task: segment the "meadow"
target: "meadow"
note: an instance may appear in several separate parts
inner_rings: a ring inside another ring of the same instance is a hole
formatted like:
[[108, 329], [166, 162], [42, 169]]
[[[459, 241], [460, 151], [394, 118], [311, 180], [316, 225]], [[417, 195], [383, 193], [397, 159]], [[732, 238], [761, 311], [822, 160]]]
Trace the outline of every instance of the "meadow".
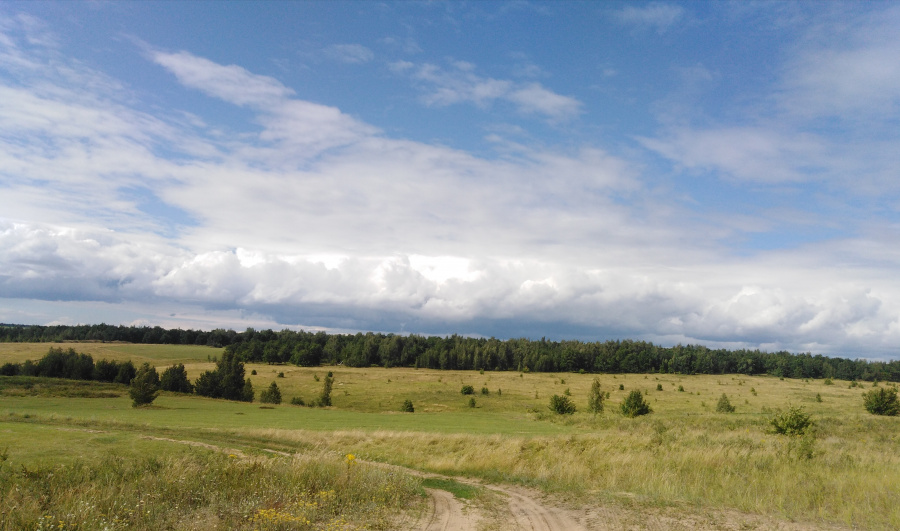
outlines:
[[[64, 512], [84, 516], [63, 521], [80, 529], [101, 529], [99, 514], [110, 514], [111, 508], [75, 511], [98, 493], [67, 501], [39, 491], [16, 498], [8, 494], [29, 477], [23, 470], [56, 477], [85, 476], [120, 466], [135, 473], [148, 467], [166, 471], [142, 492], [169, 492], [178, 481], [192, 483], [178, 471], [210, 468], [224, 492], [190, 508], [111, 529], [203, 528], [213, 520], [225, 528], [262, 528], [263, 515], [278, 515], [263, 522], [272, 528], [324, 529], [329, 524], [390, 529], [390, 514], [421, 508], [421, 478], [364, 464], [378, 462], [491, 483], [531, 486], [577, 507], [616, 506], [635, 511], [664, 510], [686, 515], [734, 512], [817, 526], [875, 529], [900, 529], [900, 419], [867, 414], [860, 396], [873, 385], [741, 375], [599, 374], [452, 371], [247, 364], [245, 368], [257, 394], [275, 381], [285, 401], [280, 405], [235, 402], [164, 393], [148, 408], [132, 408], [125, 386], [0, 378], [0, 479], [4, 493], [1, 512], [7, 522], [15, 499], [19, 509], [32, 500], [29, 523]], [[213, 348], [92, 343], [68, 344], [99, 359], [149, 361], [161, 371], [173, 363], [184, 363], [192, 381], [222, 352]], [[791, 406], [801, 406], [815, 422], [811, 432], [801, 438], [768, 433], [772, 417]], [[46, 353], [47, 344], [0, 344], [0, 363], [36, 359]], [[654, 412], [639, 418], [625, 418], [617, 407], [632, 389], [641, 391]], [[289, 406], [290, 398], [314, 399], [330, 371], [334, 377], [331, 408]], [[595, 377], [609, 397], [601, 414], [587, 411], [588, 393]], [[332, 491], [337, 501], [301, 522], [298, 503], [323, 508], [315, 493]], [[552, 395], [569, 396], [578, 409], [573, 415], [556, 415], [547, 406]], [[355, 470], [373, 475], [364, 485], [347, 481], [347, 454], [359, 457]], [[136, 504], [142, 499], [121, 485], [99, 496], [113, 503], [119, 495]], [[178, 501], [161, 494], [151, 501], [151, 516]], [[252, 502], [237, 502], [241, 488], [259, 491], [256, 485], [268, 485]], [[734, 413], [716, 413], [717, 402], [724, 392], [735, 407]], [[400, 412], [404, 400], [411, 400], [415, 413]], [[26, 529], [24, 520], [0, 529]], [[463, 385], [473, 386], [474, 395], [460, 394]], [[215, 451], [172, 441], [210, 445]], [[308, 480], [313, 463], [319, 470]]]

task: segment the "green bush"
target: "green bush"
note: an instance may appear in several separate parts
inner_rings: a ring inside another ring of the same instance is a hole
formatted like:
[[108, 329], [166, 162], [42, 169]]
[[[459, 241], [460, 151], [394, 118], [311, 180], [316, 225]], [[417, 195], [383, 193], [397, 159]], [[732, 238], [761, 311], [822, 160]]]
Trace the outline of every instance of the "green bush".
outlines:
[[466, 395], [473, 395], [475, 391], [474, 392], [474, 387], [470, 385], [463, 385], [461, 389], [461, 394]]
[[730, 402], [726, 394], [724, 392], [720, 398], [718, 402], [716, 407], [716, 411], [720, 413], [732, 413], [735, 411], [735, 407]]
[[151, 404], [157, 397], [159, 393], [159, 376], [155, 368], [150, 366], [149, 363], [144, 363], [131, 381], [131, 387], [129, 393], [132, 400], [133, 407], [138, 407]]
[[303, 397], [296, 396], [291, 399], [290, 403], [291, 405], [302, 406], [306, 406], [305, 401], [301, 398]]
[[663, 391], [663, 387], [661, 383], [658, 383], [657, 386], [656, 390], [659, 391]]
[[871, 413], [876, 415], [897, 416], [900, 412], [900, 402], [898, 402], [897, 389], [892, 387], [880, 387], [869, 391], [863, 394], [864, 405], [866, 410]]
[[553, 395], [550, 399], [549, 406], [550, 410], [558, 414], [571, 414], [575, 413], [576, 409], [575, 405], [571, 401], [568, 396]]
[[652, 412], [652, 410], [645, 400], [642, 394], [639, 390], [632, 390], [620, 406], [622, 414], [627, 417], [632, 418], [639, 416], [648, 414]]
[[799, 436], [805, 434], [807, 430], [813, 425], [813, 422], [808, 414], [803, 411], [802, 407], [798, 407], [790, 406], [787, 412], [778, 414], [770, 420], [770, 433], [794, 436]]
[[603, 403], [605, 396], [600, 387], [600, 383], [599, 379], [595, 378], [592, 383], [592, 385], [589, 393], [588, 408], [592, 413], [599, 413], [603, 411], [604, 407]]
[[468, 406], [471, 408], [475, 408], [476, 406], [476, 402], [474, 397], [473, 397], [469, 399]]
[[412, 400], [406, 399], [403, 404], [404, 405], [400, 408], [402, 412], [406, 412], [413, 413], [414, 411], [414, 407], [411, 401]]
[[263, 390], [260, 396], [260, 402], [270, 404], [279, 404], [282, 402], [282, 398], [281, 393], [276, 383], [272, 382], [270, 386], [267, 389]]
[[485, 387], [482, 387], [481, 390], [481, 394], [484, 395], [489, 395], [490, 393], [489, 389]]
[[683, 385], [679, 385], [677, 391], [680, 392], [685, 392]]

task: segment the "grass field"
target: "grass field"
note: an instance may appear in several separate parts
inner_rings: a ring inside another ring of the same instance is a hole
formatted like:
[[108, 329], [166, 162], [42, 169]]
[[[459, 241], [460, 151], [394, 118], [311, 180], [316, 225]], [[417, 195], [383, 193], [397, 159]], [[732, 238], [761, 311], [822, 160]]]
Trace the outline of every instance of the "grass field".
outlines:
[[[96, 387], [95, 392], [119, 397], [91, 398], [75, 386], [36, 381], [30, 388], [0, 376], [0, 451], [7, 448], [0, 470], [94, 461], [111, 452], [133, 461], [147, 455], [161, 455], [172, 460], [191, 459], [196, 449], [158, 439], [188, 440], [221, 446], [257, 456], [262, 448], [305, 455], [325, 455], [338, 462], [346, 454], [421, 470], [531, 486], [563, 495], [574, 504], [615, 504], [639, 507], [687, 507], [694, 511], [732, 510], [789, 520], [870, 529], [900, 529], [900, 418], [870, 416], [862, 407], [862, 389], [844, 381], [796, 380], [740, 375], [597, 375], [327, 367], [308, 368], [249, 364], [245, 367], [257, 393], [275, 381], [281, 390], [285, 403], [272, 407], [163, 393], [150, 408], [132, 409], [125, 387]], [[207, 359], [220, 351], [203, 347], [74, 344], [75, 350], [91, 353], [95, 359], [149, 361], [160, 368], [184, 362], [192, 379], [214, 365]], [[816, 423], [807, 437], [786, 437], [767, 433], [771, 417], [791, 405], [804, 407]], [[332, 408], [311, 408], [286, 405], [292, 397], [315, 398], [329, 370], [335, 377]], [[618, 404], [634, 388], [644, 393], [654, 413], [631, 420], [618, 413]], [[0, 363], [40, 358], [50, 345], [12, 347], [0, 344]], [[594, 377], [610, 395], [603, 414], [587, 413], [588, 392]], [[548, 409], [549, 397], [568, 392], [579, 410], [573, 415], [555, 415]], [[394, 498], [380, 510], [395, 510], [416, 500], [409, 487], [405, 499]], [[716, 413], [716, 403], [724, 392], [736, 408], [734, 414]], [[475, 408], [460, 391], [464, 384], [475, 388]], [[398, 411], [406, 398], [413, 402], [415, 414]]]

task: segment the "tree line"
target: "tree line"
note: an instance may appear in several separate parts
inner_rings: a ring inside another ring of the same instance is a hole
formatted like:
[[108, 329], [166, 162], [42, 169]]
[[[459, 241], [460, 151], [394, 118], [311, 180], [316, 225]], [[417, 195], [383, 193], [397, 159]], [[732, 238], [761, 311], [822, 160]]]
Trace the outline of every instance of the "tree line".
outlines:
[[680, 345], [665, 347], [644, 341], [616, 340], [589, 342], [574, 340], [552, 341], [547, 340], [479, 338], [460, 336], [428, 336], [373, 333], [341, 334], [285, 330], [280, 331], [247, 329], [243, 332], [218, 329], [210, 332], [152, 327], [102, 325], [53, 326], [0, 325], [0, 341], [125, 341], [136, 343], [208, 345], [223, 348], [242, 362], [287, 363], [304, 366], [315, 366], [323, 364], [363, 367], [371, 366], [469, 370], [508, 370], [550, 372], [720, 374], [735, 373], [751, 375], [764, 374], [792, 378], [835, 378], [847, 380], [865, 380], [900, 381], [900, 361], [882, 362], [778, 351], [711, 349], [701, 345]]

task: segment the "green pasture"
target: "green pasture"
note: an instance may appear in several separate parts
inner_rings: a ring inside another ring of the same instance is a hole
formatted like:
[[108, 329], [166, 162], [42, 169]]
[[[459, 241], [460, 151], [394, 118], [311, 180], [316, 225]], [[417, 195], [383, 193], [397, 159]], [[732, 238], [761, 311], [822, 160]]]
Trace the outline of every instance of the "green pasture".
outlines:
[[[402, 368], [297, 367], [288, 365], [246, 364], [245, 370], [258, 394], [274, 381], [279, 386], [284, 402], [279, 405], [233, 402], [165, 392], [147, 408], [133, 408], [124, 385], [100, 384], [0, 378], [0, 451], [7, 467], [90, 459], [109, 453], [174, 455], [197, 450], [183, 441], [208, 444], [256, 455], [272, 455], [265, 450], [293, 453], [323, 452], [336, 457], [350, 452], [363, 458], [406, 466], [423, 471], [529, 485], [585, 505], [606, 503], [735, 511], [793, 521], [867, 529], [900, 529], [900, 418], [871, 416], [863, 407], [862, 394], [874, 384], [839, 381], [780, 379], [772, 376], [644, 374], [592, 374], [448, 371]], [[206, 357], [221, 352], [210, 348], [96, 344], [93, 353], [74, 343], [75, 350], [92, 353], [94, 359], [147, 360], [161, 371], [173, 363], [184, 363], [192, 380], [214, 366]], [[814, 426], [803, 438], [769, 434], [770, 419], [790, 406], [800, 406], [813, 418]], [[640, 391], [654, 412], [635, 419], [623, 417], [617, 407], [632, 389]], [[289, 405], [291, 398], [316, 399], [329, 372], [333, 372], [332, 408], [314, 408]], [[47, 345], [0, 349], [0, 363], [41, 358]], [[599, 415], [587, 411], [588, 391], [595, 377], [609, 397]], [[574, 415], [557, 415], [547, 408], [551, 395], [567, 395], [578, 408]], [[735, 413], [716, 413], [716, 403], [724, 393], [735, 408]], [[415, 413], [399, 412], [406, 399], [413, 402]], [[460, 394], [464, 384], [474, 387], [474, 395]]]

